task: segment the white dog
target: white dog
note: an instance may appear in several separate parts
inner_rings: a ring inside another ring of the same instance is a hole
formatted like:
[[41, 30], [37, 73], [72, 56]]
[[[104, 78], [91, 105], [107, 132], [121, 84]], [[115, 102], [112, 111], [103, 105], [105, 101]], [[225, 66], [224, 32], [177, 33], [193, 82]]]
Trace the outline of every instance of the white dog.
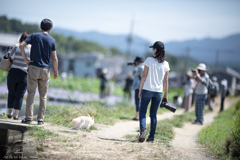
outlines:
[[81, 130], [82, 128], [86, 129], [89, 129], [94, 123], [94, 116], [92, 117], [91, 118], [89, 114], [88, 116], [83, 116], [73, 119], [72, 122], [73, 127], [70, 129], [74, 129]]

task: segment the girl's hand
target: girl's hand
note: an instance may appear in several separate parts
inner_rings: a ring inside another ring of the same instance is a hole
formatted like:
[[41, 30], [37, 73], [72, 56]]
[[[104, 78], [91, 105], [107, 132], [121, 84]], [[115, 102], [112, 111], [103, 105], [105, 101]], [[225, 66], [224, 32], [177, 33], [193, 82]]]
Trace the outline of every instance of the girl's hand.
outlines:
[[141, 99], [142, 91], [143, 90], [139, 90], [139, 94], [138, 95], [139, 99]]
[[198, 69], [196, 67], [195, 72], [196, 75], [199, 74]]
[[166, 103], [168, 103], [168, 99], [167, 96], [162, 97], [166, 99]]

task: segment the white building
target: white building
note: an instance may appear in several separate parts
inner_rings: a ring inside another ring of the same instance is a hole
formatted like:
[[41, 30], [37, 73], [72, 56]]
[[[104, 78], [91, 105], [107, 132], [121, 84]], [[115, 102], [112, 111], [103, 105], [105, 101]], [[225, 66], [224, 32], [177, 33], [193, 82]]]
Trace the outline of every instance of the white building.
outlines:
[[68, 73], [73, 72], [74, 75], [80, 77], [86, 77], [90, 76], [91, 77], [95, 77], [97, 73], [96, 74], [96, 69], [99, 68], [100, 68], [100, 62], [103, 57], [101, 54], [92, 52], [94, 53], [75, 54], [69, 55], [63, 57], [63, 72], [64, 72]]
[[0, 32], [0, 57], [1, 57], [6, 54], [7, 48], [8, 46], [12, 46], [13, 47], [18, 41], [19, 43], [19, 41], [21, 34], [17, 34], [7, 33]]

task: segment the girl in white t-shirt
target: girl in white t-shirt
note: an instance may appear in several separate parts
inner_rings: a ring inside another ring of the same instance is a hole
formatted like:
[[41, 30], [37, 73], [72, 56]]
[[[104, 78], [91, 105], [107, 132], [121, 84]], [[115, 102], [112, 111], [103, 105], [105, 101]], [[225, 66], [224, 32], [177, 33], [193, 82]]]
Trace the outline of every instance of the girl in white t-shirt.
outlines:
[[151, 129], [150, 134], [147, 140], [145, 141], [149, 142], [153, 142], [156, 128], [157, 120], [156, 114], [161, 101], [162, 93], [164, 87], [164, 94], [163, 98], [164, 98], [168, 101], [167, 97], [168, 89], [168, 74], [170, 69], [169, 66], [168, 62], [166, 61], [165, 54], [164, 45], [162, 42], [158, 41], [156, 42], [155, 42], [153, 46], [149, 47], [153, 49], [153, 57], [149, 57], [145, 60], [144, 65], [145, 65], [143, 73], [139, 90], [139, 98], [141, 99], [140, 110], [140, 119], [139, 117], [140, 123], [140, 131], [139, 142], [143, 142], [148, 133], [146, 129], [146, 114], [148, 105], [151, 100], [150, 116], [151, 120]]

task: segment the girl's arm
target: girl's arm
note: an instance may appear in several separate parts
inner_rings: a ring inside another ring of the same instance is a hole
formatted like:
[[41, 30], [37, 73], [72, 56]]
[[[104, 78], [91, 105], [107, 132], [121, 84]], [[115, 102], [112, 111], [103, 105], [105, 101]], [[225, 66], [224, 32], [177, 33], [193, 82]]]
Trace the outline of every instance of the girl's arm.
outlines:
[[140, 100], [141, 98], [143, 85], [144, 85], [146, 78], [148, 74], [149, 67], [148, 67], [145, 65], [141, 80], [139, 91], [139, 96], [138, 94], [139, 98]]
[[11, 50], [10, 54], [11, 60], [14, 60], [15, 55], [17, 47], [18, 46], [13, 46], [15, 47]]
[[167, 101], [168, 103], [168, 96], [167, 98], [168, 92], [168, 76], [169, 72], [168, 70], [165, 74], [164, 79], [164, 95], [163, 99], [164, 97]]

